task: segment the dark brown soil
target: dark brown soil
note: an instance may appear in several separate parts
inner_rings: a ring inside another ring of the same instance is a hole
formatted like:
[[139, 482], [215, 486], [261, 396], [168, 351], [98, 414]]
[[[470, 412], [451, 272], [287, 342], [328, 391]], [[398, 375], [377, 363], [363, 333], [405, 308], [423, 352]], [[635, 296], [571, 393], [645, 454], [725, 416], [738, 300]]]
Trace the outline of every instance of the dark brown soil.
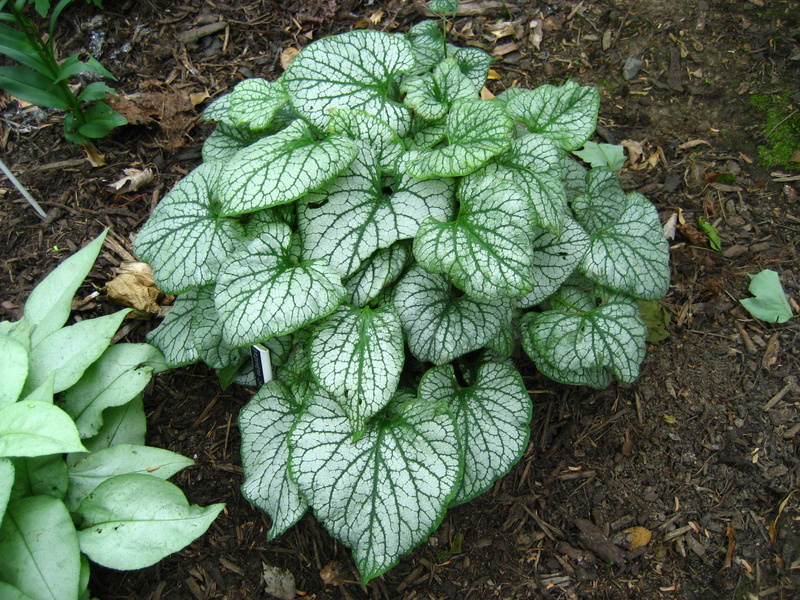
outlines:
[[[536, 374], [529, 362], [522, 367], [536, 406], [530, 445], [522, 461], [486, 495], [450, 511], [429, 541], [364, 589], [358, 583], [348, 551], [332, 540], [310, 514], [279, 540], [266, 544], [267, 517], [242, 499], [237, 414], [252, 391], [240, 388], [219, 391], [215, 375], [199, 365], [159, 375], [145, 399], [149, 420], [149, 443], [191, 456], [198, 464], [174, 478], [194, 504], [227, 503], [227, 508], [204, 537], [152, 568], [126, 574], [94, 567], [91, 590], [98, 599], [265, 599], [264, 564], [290, 570], [302, 597], [321, 599], [394, 599], [575, 598], [787, 599], [800, 597], [800, 410], [800, 324], [769, 325], [751, 318], [737, 301], [747, 295], [748, 276], [768, 267], [778, 272], [796, 310], [800, 295], [798, 171], [760, 167], [757, 145], [767, 143], [764, 114], [749, 105], [751, 94], [791, 96], [800, 92], [800, 3], [793, 0], [559, 0], [539, 2], [468, 2], [474, 13], [454, 19], [453, 42], [485, 48], [498, 56], [490, 91], [574, 80], [602, 89], [600, 141], [632, 142], [642, 156], [622, 172], [625, 187], [643, 192], [656, 203], [665, 222], [675, 213], [682, 219], [671, 245], [674, 284], [663, 303], [671, 316], [668, 339], [650, 347], [640, 381], [600, 392], [557, 385]], [[106, 0], [104, 12], [78, 1], [64, 13], [56, 39], [64, 56], [102, 40], [92, 51], [118, 78], [117, 88], [132, 123], [98, 143], [106, 166], [91, 167], [82, 150], [62, 141], [60, 113], [38, 111], [5, 97], [0, 132], [1, 156], [51, 215], [44, 224], [9, 184], [0, 182], [1, 317], [16, 319], [31, 289], [63, 258], [112, 225], [115, 244], [106, 247], [80, 296], [102, 289], [131, 248], [130, 241], [159, 199], [200, 160], [199, 148], [212, 128], [198, 117], [205, 104], [247, 76], [278, 77], [282, 52], [339, 31], [365, 27], [402, 32], [424, 17], [419, 4], [397, 0], [317, 0], [280, 3], [272, 0], [188, 0], [184, 3]], [[127, 168], [152, 169], [153, 181], [133, 193], [110, 189]], [[695, 226], [698, 215], [718, 227], [724, 252], [713, 252]], [[635, 525], [652, 533], [649, 543], [633, 550], [628, 532]], [[223, 21], [226, 26], [197, 40], [190, 35], [198, 26]], [[627, 59], [641, 59], [641, 69], [629, 80], [622, 76]], [[102, 296], [81, 310], [108, 312], [115, 309]], [[500, 22], [511, 22], [511, 35], [497, 39], [492, 32]], [[143, 322], [128, 335], [138, 341], [153, 324]], [[800, 109], [796, 95], [787, 112]]]

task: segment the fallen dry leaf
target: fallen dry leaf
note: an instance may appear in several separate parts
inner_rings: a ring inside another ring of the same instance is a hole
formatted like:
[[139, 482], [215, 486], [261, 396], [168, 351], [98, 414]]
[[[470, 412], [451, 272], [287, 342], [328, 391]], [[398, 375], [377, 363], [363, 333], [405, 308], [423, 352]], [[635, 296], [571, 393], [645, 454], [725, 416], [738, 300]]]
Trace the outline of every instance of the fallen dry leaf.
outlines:
[[262, 562], [265, 587], [264, 590], [269, 594], [282, 600], [293, 600], [297, 593], [295, 579], [294, 575], [288, 571]]
[[485, 86], [481, 89], [480, 94], [480, 98], [483, 100], [491, 100], [495, 98], [495, 95], [489, 90]]
[[664, 224], [663, 227], [663, 234], [666, 240], [674, 240], [676, 234], [678, 219], [678, 213], [671, 213], [670, 216]]
[[643, 144], [638, 141], [627, 139], [620, 141], [620, 145], [622, 146], [627, 150], [628, 158], [631, 168], [635, 170], [641, 169], [640, 163], [641, 159], [644, 154]]
[[106, 291], [109, 299], [121, 305], [130, 307], [140, 312], [142, 316], [159, 314], [161, 306], [169, 297], [159, 290], [156, 286], [152, 268], [149, 264], [138, 261], [123, 261], [118, 268], [116, 276], [106, 283]]
[[493, 51], [493, 56], [505, 56], [505, 55], [515, 51], [519, 48], [518, 44], [512, 42], [504, 44], [495, 47]]
[[88, 160], [93, 167], [97, 167], [104, 166], [106, 163], [104, 155], [92, 144], [82, 146], [85, 152]]
[[108, 187], [118, 193], [124, 193], [137, 191], [152, 182], [154, 175], [150, 168], [143, 170], [132, 168], [123, 169], [124, 176], [115, 182], [111, 183]]
[[345, 583], [340, 571], [341, 567], [339, 561], [331, 561], [322, 568], [319, 573], [322, 580], [325, 585], [339, 586]]
[[704, 145], [711, 146], [711, 145], [708, 141], [700, 139], [694, 139], [679, 145], [676, 149], [679, 151], [687, 150], [696, 147], [700, 145]]
[[633, 550], [648, 545], [652, 537], [652, 532], [647, 528], [640, 526], [635, 526], [626, 529], [622, 532], [628, 536], [630, 543], [630, 549]]
[[299, 53], [298, 49], [294, 47], [288, 47], [281, 52], [280, 59], [280, 63], [283, 70], [286, 70], [294, 59]]

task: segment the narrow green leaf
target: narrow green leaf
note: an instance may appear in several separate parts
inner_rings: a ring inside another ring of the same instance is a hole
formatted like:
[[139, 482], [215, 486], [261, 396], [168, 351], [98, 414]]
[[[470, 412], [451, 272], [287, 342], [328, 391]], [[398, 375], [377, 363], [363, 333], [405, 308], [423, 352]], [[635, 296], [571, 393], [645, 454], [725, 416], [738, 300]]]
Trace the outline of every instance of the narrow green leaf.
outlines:
[[53, 83], [51, 78], [26, 67], [14, 65], [0, 67], [0, 88], [17, 98], [38, 106], [67, 110], [71, 109], [74, 97], [72, 97], [58, 85]]
[[113, 89], [103, 82], [98, 81], [90, 84], [85, 87], [78, 96], [78, 100], [81, 102], [87, 102], [105, 99], [108, 94], [114, 93]]
[[396, 391], [405, 358], [400, 319], [396, 310], [391, 304], [374, 310], [342, 306], [320, 323], [313, 335], [310, 351], [312, 373], [321, 386], [334, 396], [341, 405], [351, 423], [354, 437], [358, 438], [363, 432], [369, 419], [387, 404]]
[[314, 139], [307, 124], [302, 121], [295, 121], [276, 134], [263, 138], [241, 150], [222, 165], [222, 170], [215, 184], [215, 191], [220, 200], [221, 214], [227, 216], [246, 213], [291, 202], [308, 192], [321, 186], [341, 173], [353, 160], [358, 152], [358, 146], [345, 136], [330, 136], [320, 142]]
[[707, 222], [703, 218], [698, 216], [697, 219], [698, 227], [707, 237], [709, 242], [709, 246], [714, 250], [718, 252], [722, 252], [722, 242], [716, 227]]
[[409, 110], [395, 101], [395, 83], [399, 76], [415, 68], [414, 55], [407, 41], [402, 37], [371, 30], [359, 30], [321, 39], [308, 46], [294, 59], [282, 78], [294, 110], [321, 130], [328, 125], [333, 111], [340, 108], [359, 109], [383, 120], [400, 135], [405, 135], [411, 121]]
[[494, 337], [510, 323], [513, 316], [513, 301], [509, 299], [476, 300], [457, 293], [445, 276], [428, 273], [418, 266], [413, 266], [397, 284], [394, 293], [394, 301], [409, 348], [413, 355], [421, 361], [442, 365], [466, 353], [488, 345]]
[[531, 272], [530, 212], [527, 199], [510, 181], [477, 173], [461, 180], [457, 195], [460, 201], [460, 210], [455, 222], [442, 222], [431, 218], [422, 224], [414, 241], [413, 252], [420, 265], [430, 272], [447, 274], [456, 286], [473, 298], [487, 300], [499, 297], [522, 297], [534, 288]]
[[454, 102], [445, 120], [445, 134], [448, 144], [444, 146], [409, 154], [405, 166], [409, 174], [419, 179], [462, 176], [472, 173], [510, 145], [513, 122], [503, 107], [495, 103], [479, 100], [469, 100], [461, 99]]
[[461, 448], [464, 454], [464, 473], [456, 495], [451, 501], [450, 506], [468, 501], [489, 489], [495, 481], [507, 473], [521, 457], [527, 447], [529, 437], [532, 406], [530, 397], [519, 373], [514, 366], [497, 362], [487, 362], [479, 368], [475, 383], [467, 387], [463, 387], [457, 382], [452, 365], [445, 365], [428, 370], [420, 382], [418, 395], [421, 400], [447, 403], [456, 418]]
[[31, 598], [37, 600], [78, 600], [80, 573], [80, 552], [75, 528], [69, 513], [61, 501], [47, 494], [19, 499], [10, 503], [0, 529], [0, 555], [3, 559], [0, 563], [0, 578]]
[[364, 585], [396, 564], [402, 556], [424, 541], [438, 525], [461, 477], [463, 467], [454, 420], [449, 411], [439, 405], [419, 402], [414, 398], [399, 396], [389, 404], [385, 418], [371, 421], [362, 439], [353, 443], [350, 425], [346, 415], [334, 399], [320, 390], [312, 399], [305, 413], [300, 416], [290, 435], [290, 470], [301, 492], [315, 508], [315, 513], [331, 534], [353, 549], [355, 562]]
[[241, 410], [239, 417], [239, 425], [241, 433], [241, 453], [245, 479], [242, 489], [243, 495], [252, 503], [270, 516], [272, 523], [266, 539], [271, 540], [282, 534], [301, 518], [308, 508], [308, 504], [300, 494], [297, 486], [289, 476], [287, 463], [289, 458], [288, 435], [297, 417], [303, 410], [303, 404], [282, 384], [274, 380], [264, 385]]
[[0, 335], [0, 355], [3, 359], [0, 363], [0, 381], [2, 385], [0, 389], [0, 408], [16, 402], [22, 391], [29, 371], [28, 352], [24, 345], [18, 341], [6, 335]]
[[76, 53], [67, 58], [60, 64], [58, 73], [54, 79], [54, 82], [62, 81], [80, 73], [92, 73], [115, 80], [117, 78], [95, 58], [84, 53]]
[[14, 463], [9, 459], [4, 457], [0, 459], [0, 522], [2, 522], [9, 501], [11, 497], [12, 487], [15, 482], [15, 472]]
[[23, 65], [32, 69], [47, 77], [52, 78], [54, 74], [52, 67], [41, 55], [37, 47], [26, 34], [19, 30], [4, 24], [0, 24], [0, 53]]
[[87, 108], [84, 112], [84, 117], [87, 121], [78, 128], [78, 132], [88, 138], [97, 139], [107, 136], [113, 129], [127, 124], [127, 119], [104, 103], [98, 102]]
[[512, 95], [506, 106], [510, 114], [528, 129], [530, 133], [539, 133], [551, 138], [561, 149], [572, 150], [579, 148], [585, 143], [595, 130], [600, 103], [598, 90], [593, 87], [581, 86], [571, 81], [559, 87], [547, 84], [532, 90], [521, 90]]
[[81, 452], [86, 451], [80, 440], [78, 432], [70, 416], [59, 408], [48, 402], [23, 400], [0, 409], [0, 457], [30, 457], [72, 452]]
[[149, 475], [128, 474], [113, 477], [100, 484], [80, 506], [77, 512], [83, 523], [78, 535], [80, 550], [94, 562], [113, 569], [130, 570], [151, 566], [166, 556], [183, 548], [205, 532], [225, 505], [216, 503], [205, 508], [189, 504], [180, 489], [168, 482]]
[[785, 323], [794, 316], [787, 300], [777, 272], [770, 270], [763, 270], [755, 275], [749, 275], [751, 281], [748, 290], [755, 298], [743, 298], [740, 302], [753, 317], [769, 323]]

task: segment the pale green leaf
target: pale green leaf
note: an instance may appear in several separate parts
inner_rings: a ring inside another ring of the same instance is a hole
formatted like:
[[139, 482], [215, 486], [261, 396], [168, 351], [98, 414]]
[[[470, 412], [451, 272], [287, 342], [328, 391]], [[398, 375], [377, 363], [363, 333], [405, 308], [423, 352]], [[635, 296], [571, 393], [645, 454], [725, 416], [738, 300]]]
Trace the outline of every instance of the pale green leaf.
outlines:
[[400, 135], [405, 134], [411, 122], [410, 111], [396, 101], [396, 82], [401, 75], [415, 68], [414, 54], [405, 38], [378, 31], [360, 30], [320, 39], [303, 49], [283, 75], [282, 80], [296, 112], [320, 129], [324, 129], [329, 123], [332, 111], [342, 108], [360, 109], [383, 120]]
[[213, 162], [201, 165], [180, 181], [158, 205], [136, 237], [134, 245], [134, 252], [153, 267], [158, 288], [167, 293], [178, 294], [190, 288], [215, 282], [220, 263], [244, 240], [244, 228], [235, 220], [220, 217], [213, 189], [223, 167], [223, 163]]
[[462, 473], [462, 460], [457, 441], [454, 419], [448, 410], [440, 405], [425, 403], [400, 395], [388, 405], [384, 418], [371, 421], [363, 437], [353, 443], [350, 424], [344, 412], [334, 399], [320, 390], [312, 399], [305, 413], [300, 416], [290, 435], [290, 470], [303, 495], [315, 509], [315, 515], [334, 536], [353, 549], [355, 562], [364, 585], [396, 564], [402, 556], [424, 541], [440, 522]]
[[456, 419], [461, 447], [464, 454], [464, 474], [457, 493], [451, 502], [451, 506], [465, 502], [488, 490], [496, 480], [505, 475], [520, 458], [525, 450], [529, 439], [532, 405], [530, 397], [519, 373], [514, 366], [497, 362], [489, 362], [480, 366], [474, 384], [464, 388], [457, 382], [452, 365], [445, 365], [428, 370], [420, 382], [418, 395], [421, 400], [432, 402], [446, 402]]
[[595, 168], [589, 171], [575, 171], [576, 187], [578, 183], [577, 178], [580, 172], [584, 173], [585, 177], [580, 194], [572, 199], [572, 207], [576, 220], [591, 234], [597, 233], [619, 220], [629, 202], [616, 174], [605, 168]]
[[273, 245], [259, 238], [243, 250], [232, 255], [223, 265], [215, 292], [215, 303], [223, 325], [223, 339], [233, 347], [251, 345], [275, 336], [287, 334], [330, 314], [343, 300], [345, 293], [339, 274], [323, 260], [310, 260], [295, 264], [284, 252], [279, 255]]
[[0, 399], [0, 408], [17, 401], [24, 387], [29, 370], [28, 357], [28, 352], [24, 345], [16, 340], [6, 335], [0, 335], [0, 355], [4, 358], [0, 363]]
[[335, 135], [316, 141], [307, 124], [299, 119], [277, 133], [261, 139], [243, 149], [222, 163], [221, 172], [216, 180], [214, 190], [220, 202], [220, 213], [227, 216], [246, 213], [291, 202], [308, 192], [321, 186], [341, 173], [352, 162], [358, 151], [358, 146], [345, 136]]
[[787, 300], [777, 272], [770, 270], [763, 270], [755, 275], [749, 275], [751, 281], [748, 290], [755, 298], [744, 298], [740, 301], [747, 311], [756, 318], [769, 323], [785, 323], [794, 316]]
[[299, 330], [291, 335], [293, 347], [285, 361], [277, 370], [275, 374], [275, 379], [285, 384], [292, 392], [298, 400], [305, 400], [316, 387], [318, 387], [311, 374], [309, 349], [312, 327], [310, 326]]
[[455, 59], [449, 58], [436, 65], [432, 72], [405, 79], [400, 90], [406, 94], [404, 104], [416, 112], [422, 118], [433, 121], [444, 117], [454, 102], [459, 99], [477, 99], [479, 90], [461, 71]]
[[376, 153], [379, 165], [383, 172], [393, 173], [397, 171], [398, 162], [405, 150], [403, 141], [390, 126], [379, 118], [359, 110], [347, 110], [341, 109], [333, 113], [328, 129], [333, 133], [343, 134], [355, 141], [365, 143]]
[[168, 482], [149, 475], [129, 474], [112, 477], [100, 484], [79, 507], [77, 514], [82, 520], [82, 528], [77, 532], [81, 550], [94, 562], [113, 569], [124, 570], [140, 569], [154, 564], [166, 556], [183, 548], [205, 532], [223, 508], [224, 504], [215, 504], [204, 508], [189, 504], [180, 489]]
[[0, 581], [0, 597], [3, 600], [36, 600], [23, 593], [15, 587], [3, 581]]
[[387, 248], [377, 250], [372, 256], [365, 260], [356, 272], [343, 282], [348, 295], [348, 302], [355, 306], [367, 306], [370, 302], [374, 301], [383, 290], [397, 279], [406, 267], [411, 256], [410, 247], [405, 243], [397, 243]]
[[225, 116], [235, 127], [243, 127], [253, 130], [264, 130], [272, 123], [273, 118], [278, 110], [289, 101], [288, 95], [280, 83], [257, 78], [251, 78], [242, 81], [237, 84], [229, 95], [228, 101], [229, 105]]
[[487, 300], [499, 297], [522, 297], [536, 286], [531, 276], [530, 212], [527, 198], [508, 180], [477, 173], [461, 180], [457, 195], [460, 201], [460, 211], [454, 222], [443, 222], [430, 218], [420, 228], [414, 241], [413, 252], [420, 265], [430, 272], [447, 274], [456, 286], [473, 298]]
[[83, 444], [89, 451], [94, 452], [119, 444], [132, 444], [145, 445], [146, 417], [141, 394], [123, 406], [109, 408], [103, 412], [103, 426], [94, 437], [83, 440]]
[[405, 166], [409, 174], [419, 179], [462, 176], [472, 173], [510, 145], [513, 122], [501, 105], [487, 101], [462, 99], [455, 101], [445, 120], [445, 135], [448, 143], [441, 147], [409, 153]]
[[149, 475], [165, 480], [181, 470], [194, 464], [193, 460], [168, 450], [142, 445], [119, 444], [94, 452], [70, 466], [68, 470], [69, 486], [68, 492], [64, 501], [70, 511], [76, 511], [80, 505], [98, 485], [114, 476], [135, 473]]
[[102, 356], [86, 370], [80, 380], [64, 392], [58, 405], [73, 418], [82, 438], [91, 437], [99, 431], [102, 425], [102, 412], [108, 407], [124, 405], [141, 393], [151, 379], [153, 373], [163, 365], [164, 358], [156, 348], [147, 344], [115, 344], [107, 349]]
[[573, 154], [593, 167], [605, 167], [613, 171], [618, 171], [625, 165], [626, 157], [623, 146], [614, 144], [599, 143], [587, 141], [581, 149], [573, 151]]
[[445, 139], [446, 133], [446, 127], [445, 118], [435, 122], [427, 122], [420, 120], [416, 121], [412, 134], [405, 141], [409, 150], [427, 150], [434, 147]]
[[247, 500], [268, 514], [273, 524], [267, 534], [267, 540], [271, 540], [283, 533], [302, 517], [309, 506], [300, 494], [297, 485], [289, 478], [288, 467], [289, 452], [288, 435], [298, 415], [302, 413], [303, 405], [283, 384], [273, 380], [262, 386], [259, 390], [242, 409], [239, 416], [239, 426], [241, 433], [241, 454], [245, 480], [241, 490]]
[[34, 600], [77, 600], [80, 580], [80, 550], [74, 525], [67, 509], [61, 501], [49, 495], [40, 495], [20, 499], [10, 503], [0, 529], [0, 578]]
[[438, 365], [446, 363], [466, 353], [488, 345], [496, 335], [510, 324], [513, 316], [513, 301], [509, 299], [476, 300], [457, 292], [444, 275], [428, 273], [418, 266], [414, 266], [395, 286], [394, 300], [410, 350], [421, 362], [432, 362]]
[[8, 458], [4, 457], [0, 459], [0, 522], [2, 522], [11, 495], [12, 487], [15, 482], [15, 472], [14, 463]]
[[67, 465], [61, 453], [43, 456], [29, 457], [19, 457], [10, 459], [14, 466], [14, 483], [11, 496], [12, 500], [29, 496], [48, 495], [63, 500], [66, 495], [69, 484]]
[[61, 453], [85, 451], [76, 428], [70, 416], [65, 412], [51, 403], [24, 400], [0, 409], [0, 457], [30, 457]]
[[421, 181], [402, 174], [390, 183], [390, 194], [372, 149], [364, 148], [358, 157], [343, 175], [318, 193], [309, 195], [300, 202], [298, 208], [299, 229], [302, 237], [304, 257], [311, 259], [324, 258], [343, 278], [352, 275], [373, 252], [381, 248], [387, 248], [399, 240], [416, 236], [422, 222], [429, 217], [441, 220], [452, 219], [455, 207], [455, 183], [448, 179]]
[[311, 370], [315, 378], [341, 405], [351, 423], [354, 436], [359, 437], [363, 432], [369, 419], [387, 404], [396, 391], [405, 358], [400, 318], [392, 304], [374, 310], [342, 306], [319, 324], [313, 335], [310, 348]]
[[514, 119], [522, 123], [530, 133], [539, 133], [551, 138], [561, 149], [572, 150], [579, 148], [585, 143], [595, 130], [600, 103], [598, 90], [594, 87], [580, 86], [572, 80], [559, 87], [547, 84], [532, 90], [520, 90], [512, 95], [505, 106]]
[[106, 229], [101, 235], [73, 255], [66, 259], [32, 290], [25, 304], [24, 312], [25, 320], [35, 327], [31, 335], [31, 344], [35, 345], [65, 324], [70, 314], [73, 297], [93, 265], [101, 249], [107, 233]]
[[90, 365], [96, 361], [108, 347], [112, 338], [130, 309], [125, 309], [115, 313], [91, 319], [87, 319], [57, 330], [49, 335], [32, 348], [29, 357], [30, 370], [24, 393], [29, 392], [41, 385], [55, 371], [54, 393], [60, 392], [75, 384]]

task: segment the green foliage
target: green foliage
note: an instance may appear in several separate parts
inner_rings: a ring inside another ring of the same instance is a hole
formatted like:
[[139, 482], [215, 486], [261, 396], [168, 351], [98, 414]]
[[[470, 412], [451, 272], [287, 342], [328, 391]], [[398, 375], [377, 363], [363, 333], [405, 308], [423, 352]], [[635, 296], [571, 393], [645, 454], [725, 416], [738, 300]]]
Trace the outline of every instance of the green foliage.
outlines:
[[626, 159], [623, 146], [611, 144], [599, 144], [595, 142], [587, 141], [581, 149], [573, 151], [573, 154], [593, 167], [606, 167], [613, 171], [618, 171], [624, 166]]
[[245, 497], [273, 517], [270, 539], [285, 532], [311, 507], [332, 534], [352, 549], [364, 583], [387, 570], [437, 528], [447, 508], [483, 493], [518, 461], [528, 444], [531, 399], [510, 358], [521, 344], [543, 373], [557, 380], [603, 388], [614, 378], [634, 382], [645, 351], [646, 330], [637, 300], [656, 301], [666, 293], [669, 280], [668, 251], [655, 208], [641, 194], [625, 192], [610, 168], [585, 169], [569, 152], [582, 147], [596, 127], [599, 92], [573, 82], [530, 90], [510, 89], [492, 101], [478, 99], [492, 58], [478, 50], [448, 46], [435, 20], [415, 25], [406, 37], [361, 30], [317, 41], [304, 49], [278, 81], [245, 80], [206, 109], [205, 116], [219, 124], [203, 148], [205, 161], [166, 196], [136, 237], [135, 251], [154, 266], [159, 287], [179, 296], [172, 312], [150, 337], [172, 366], [202, 359], [219, 370], [240, 364], [249, 344], [262, 343], [271, 350], [276, 379], [262, 386], [240, 414]]
[[752, 316], [766, 322], [773, 323], [785, 323], [794, 316], [786, 297], [778, 275], [774, 270], [763, 270], [755, 275], [749, 275], [751, 281], [748, 290], [755, 297], [742, 299], [741, 303]]
[[[116, 79], [101, 63], [91, 56], [81, 61], [81, 54], [77, 53], [58, 63], [55, 58], [53, 42], [57, 19], [72, 0], [61, 0], [52, 11], [47, 36], [43, 37], [25, 13], [25, 9], [30, 0], [1, 0], [0, 5], [0, 53], [21, 64], [0, 67], [0, 88], [20, 99], [40, 106], [68, 111], [63, 123], [65, 138], [71, 142], [82, 145], [89, 145], [92, 139], [105, 137], [111, 130], [127, 123], [126, 119], [102, 101], [114, 91], [100, 80], [86, 85], [77, 96], [69, 85], [69, 79], [80, 73], [90, 73], [111, 79]], [[35, 0], [35, 9], [44, 17], [50, 9], [50, 0]], [[101, 5], [101, 0], [91, 0], [97, 6]], [[90, 102], [94, 103], [85, 107]]]
[[756, 94], [750, 97], [749, 103], [753, 106], [766, 114], [764, 128], [765, 144], [758, 147], [759, 154], [762, 164], [768, 168], [782, 167], [792, 170], [800, 170], [800, 159], [798, 155], [800, 151], [800, 109], [790, 96], [791, 92], [785, 92], [775, 95], [766, 95]]
[[207, 529], [224, 506], [191, 507], [179, 488], [165, 480], [194, 462], [177, 454], [145, 445], [145, 416], [141, 396], [153, 373], [166, 368], [162, 354], [150, 344], [109, 344], [127, 310], [66, 326], [73, 296], [95, 261], [105, 237], [105, 233], [55, 268], [31, 293], [20, 321], [0, 323], [0, 353], [4, 359], [0, 368], [0, 518], [0, 597], [40, 600], [74, 600], [88, 598], [89, 560], [110, 568], [127, 570], [147, 567], [189, 544]]

